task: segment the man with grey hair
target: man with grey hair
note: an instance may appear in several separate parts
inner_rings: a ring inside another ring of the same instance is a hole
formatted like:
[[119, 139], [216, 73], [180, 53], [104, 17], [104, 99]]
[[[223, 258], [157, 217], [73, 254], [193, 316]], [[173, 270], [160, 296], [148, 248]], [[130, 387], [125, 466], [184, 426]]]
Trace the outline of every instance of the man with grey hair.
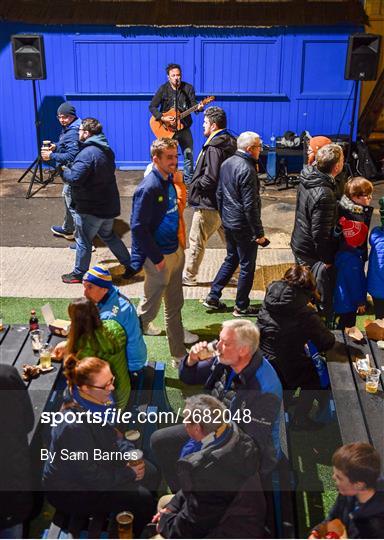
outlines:
[[310, 267], [315, 276], [319, 291], [321, 295], [321, 309], [328, 320], [332, 317], [332, 303], [334, 274], [333, 266], [337, 243], [333, 237], [333, 233], [337, 218], [337, 204], [335, 192], [336, 188], [335, 177], [342, 171], [344, 163], [343, 149], [339, 145], [331, 143], [324, 146], [318, 150], [315, 165], [306, 165], [301, 172], [300, 181], [297, 191], [295, 223], [291, 239], [291, 247], [297, 263], [306, 265]]
[[216, 195], [218, 207], [225, 233], [227, 255], [212, 284], [211, 289], [203, 304], [210, 309], [226, 309], [226, 305], [220, 301], [223, 289], [229, 282], [240, 263], [240, 268], [235, 305], [232, 315], [236, 317], [247, 316], [256, 316], [257, 312], [256, 308], [250, 305], [249, 295], [253, 284], [258, 246], [265, 246], [270, 243], [265, 236], [261, 220], [261, 203], [259, 191], [259, 182], [256, 170], [256, 165], [262, 146], [259, 135], [254, 132], [248, 131], [240, 134], [237, 141], [237, 152], [223, 163], [220, 169], [219, 181]]
[[[181, 382], [193, 385], [204, 384], [207, 391], [224, 403], [231, 413], [231, 418], [254, 440], [260, 451], [260, 473], [265, 477], [273, 470], [281, 456], [279, 433], [280, 410], [282, 397], [282, 386], [274, 369], [258, 350], [260, 334], [257, 326], [247, 320], [236, 319], [223, 322], [216, 353], [207, 359], [207, 342], [199, 342], [193, 346], [182, 362], [179, 370]], [[175, 470], [175, 464], [181, 448], [186, 442], [185, 431], [182, 426], [178, 425], [156, 431], [151, 438], [151, 446], [162, 469], [166, 480], [173, 492], [180, 488]]]
[[266, 504], [259, 474], [259, 453], [252, 439], [239, 428], [236, 423], [229, 419], [229, 412], [222, 402], [212, 396], [200, 394], [191, 397], [186, 400], [184, 411], [184, 426], [186, 434], [189, 438], [182, 448], [177, 464], [180, 488], [175, 495], [165, 495], [159, 502], [159, 511], [151, 521], [157, 524], [157, 532], [166, 538], [263, 538], [265, 531]]

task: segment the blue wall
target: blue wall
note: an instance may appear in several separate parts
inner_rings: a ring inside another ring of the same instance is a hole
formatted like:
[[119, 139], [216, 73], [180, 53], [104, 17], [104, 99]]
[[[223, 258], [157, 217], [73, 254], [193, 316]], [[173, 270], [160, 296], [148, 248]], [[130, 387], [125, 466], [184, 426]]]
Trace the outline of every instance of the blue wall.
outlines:
[[[103, 124], [106, 135], [115, 151], [118, 165], [139, 169], [147, 164], [150, 144], [153, 138], [148, 125], [149, 116], [148, 105], [153, 93], [165, 79], [164, 65], [172, 61], [183, 66], [183, 79], [194, 84], [198, 96], [216, 95], [216, 103], [227, 111], [230, 128], [236, 133], [246, 130], [258, 131], [267, 142], [272, 133], [278, 135], [289, 129], [298, 133], [305, 129], [314, 134], [348, 133], [351, 110], [352, 81], [345, 81], [343, 76], [346, 56], [348, 35], [358, 30], [352, 27], [248, 29], [171, 29], [16, 25], [2, 24], [0, 32], [0, 167], [24, 167], [35, 158], [36, 149], [31, 82], [14, 80], [10, 36], [16, 33], [42, 33], [44, 37], [48, 79], [37, 82], [43, 138], [55, 140], [59, 131], [55, 115], [58, 104], [65, 99], [72, 100], [81, 117], [96, 116]], [[194, 118], [195, 158], [203, 141], [201, 115]]]

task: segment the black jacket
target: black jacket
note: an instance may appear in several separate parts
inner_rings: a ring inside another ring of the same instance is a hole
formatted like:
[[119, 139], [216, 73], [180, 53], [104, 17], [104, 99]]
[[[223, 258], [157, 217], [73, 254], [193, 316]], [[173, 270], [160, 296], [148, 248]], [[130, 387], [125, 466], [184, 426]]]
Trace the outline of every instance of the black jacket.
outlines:
[[[70, 421], [74, 413], [85, 412], [84, 408], [73, 402], [68, 402], [62, 410], [64, 414], [64, 421], [52, 428], [51, 435], [50, 452], [57, 452], [51, 464], [49, 460], [45, 461], [43, 476], [44, 487], [46, 491], [116, 491], [130, 488], [135, 478], [135, 474], [132, 469], [126, 466], [126, 460], [121, 459], [100, 460], [94, 453], [94, 449], [109, 453], [118, 451], [127, 452], [133, 449], [133, 445], [124, 439], [118, 438], [117, 433], [113, 426], [109, 424], [104, 425], [85, 420], [81, 423]], [[71, 452], [84, 452], [78, 455], [83, 459], [71, 460], [67, 459]]]
[[188, 204], [193, 207], [217, 210], [216, 192], [219, 179], [220, 168], [223, 162], [235, 153], [236, 149], [236, 141], [225, 129], [215, 135], [211, 140], [205, 143], [197, 161], [194, 173], [189, 187]]
[[31, 470], [30, 455], [27, 436], [34, 426], [34, 416], [32, 406], [28, 392], [16, 369], [12, 366], [0, 364], [0, 428], [1, 432], [0, 457], [0, 529], [9, 527], [22, 522], [27, 518], [32, 508], [31, 483]]
[[326, 351], [333, 347], [335, 340], [333, 333], [327, 329], [317, 312], [307, 305], [311, 295], [302, 288], [293, 286], [282, 280], [273, 282], [268, 286], [263, 304], [258, 314], [258, 324], [260, 331], [260, 348], [280, 374], [284, 387], [293, 388], [299, 386], [303, 371], [314, 369], [312, 362], [305, 356], [304, 345], [310, 339], [320, 351]]
[[177, 464], [181, 488], [167, 506], [172, 512], [162, 514], [159, 526], [161, 534], [166, 538], [264, 538], [265, 501], [258, 472], [259, 463], [257, 449], [251, 439], [233, 423], [228, 434], [223, 441], [215, 443], [180, 459]]
[[224, 227], [228, 229], [243, 230], [249, 233], [252, 238], [256, 239], [265, 235], [261, 221], [261, 203], [259, 191], [260, 186], [255, 167], [257, 163], [250, 155], [240, 151], [238, 151], [223, 163], [220, 169], [220, 176], [216, 195], [219, 213]]
[[301, 182], [298, 187], [294, 230], [291, 239], [291, 247], [295, 257], [311, 266], [317, 261], [321, 261], [327, 264], [333, 264], [336, 246], [333, 237], [333, 230], [336, 223], [337, 213], [334, 179], [329, 175], [321, 172], [315, 167], [306, 165], [301, 173], [300, 178]]
[[75, 158], [71, 168], [66, 168], [63, 172], [63, 181], [69, 183], [72, 187], [73, 206], [78, 213], [87, 214], [101, 218], [106, 219], [117, 217], [120, 213], [120, 199], [115, 176], [115, 156], [103, 134], [98, 134], [88, 138], [82, 145], [82, 148]]
[[357, 499], [354, 497], [338, 495], [337, 499], [328, 516], [328, 520], [339, 518], [346, 527], [348, 539], [376, 539], [383, 538], [384, 528], [384, 483], [380, 482], [378, 487], [381, 491], [376, 491], [375, 495], [363, 505], [356, 509]]
[[[175, 108], [175, 95], [176, 93], [171, 86], [169, 82], [167, 82], [159, 87], [150, 104], [149, 109], [153, 116], [159, 121], [163, 113]], [[188, 83], [181, 82], [178, 96], [178, 110], [182, 112], [197, 104], [194, 87]], [[183, 126], [188, 128], [192, 123], [191, 115], [187, 115], [182, 121]]]

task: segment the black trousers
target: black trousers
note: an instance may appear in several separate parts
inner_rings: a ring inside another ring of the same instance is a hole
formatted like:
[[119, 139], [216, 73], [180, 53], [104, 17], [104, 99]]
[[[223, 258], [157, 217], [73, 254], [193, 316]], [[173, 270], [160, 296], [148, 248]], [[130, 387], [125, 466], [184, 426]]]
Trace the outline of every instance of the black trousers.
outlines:
[[374, 310], [376, 319], [380, 319], [384, 318], [384, 299], [375, 298], [373, 297]]
[[173, 493], [176, 493], [180, 488], [179, 480], [176, 471], [176, 463], [179, 459], [181, 450], [184, 445], [189, 439], [188, 435], [183, 424], [176, 424], [176, 425], [161, 429], [153, 433], [150, 441], [151, 449], [167, 483]]
[[192, 134], [189, 128], [185, 128], [175, 133], [174, 137], [178, 142], [183, 153], [184, 163], [184, 180], [185, 184], [189, 184], [191, 182], [193, 173], [193, 141]]

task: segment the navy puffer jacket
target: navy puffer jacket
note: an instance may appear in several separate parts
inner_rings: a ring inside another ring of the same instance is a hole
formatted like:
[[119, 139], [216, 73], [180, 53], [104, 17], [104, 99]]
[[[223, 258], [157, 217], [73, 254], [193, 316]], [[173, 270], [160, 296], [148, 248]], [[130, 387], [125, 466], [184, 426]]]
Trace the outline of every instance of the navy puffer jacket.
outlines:
[[227, 159], [221, 166], [219, 182], [216, 196], [217, 198], [218, 208], [222, 221], [224, 227], [232, 230], [246, 230], [252, 238], [257, 239], [265, 235], [261, 221], [261, 203], [259, 191], [259, 182], [255, 167], [256, 167], [256, 162], [248, 153], [237, 151], [234, 156]]

